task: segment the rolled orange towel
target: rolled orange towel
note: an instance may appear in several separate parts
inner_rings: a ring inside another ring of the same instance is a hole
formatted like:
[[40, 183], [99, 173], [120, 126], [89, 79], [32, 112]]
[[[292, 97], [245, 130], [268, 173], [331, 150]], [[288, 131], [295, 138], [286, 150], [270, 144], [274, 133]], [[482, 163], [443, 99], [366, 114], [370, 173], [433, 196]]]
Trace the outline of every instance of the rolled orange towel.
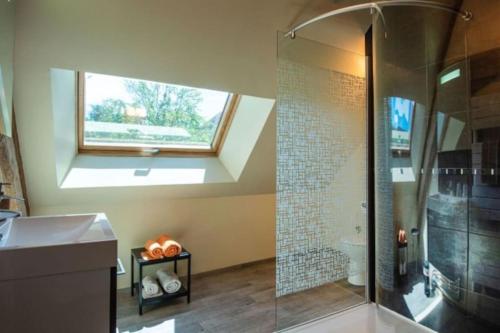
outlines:
[[171, 235], [166, 234], [162, 234], [158, 237], [157, 241], [160, 245], [166, 241], [172, 239], [170, 236]]
[[181, 253], [182, 249], [181, 245], [177, 242], [170, 238], [170, 236], [166, 234], [163, 234], [158, 238], [157, 243], [159, 243], [163, 251], [163, 255], [167, 257], [173, 257], [178, 255]]
[[147, 261], [152, 260], [154, 260], [158, 258], [153, 258], [149, 253], [148, 251], [142, 251], [141, 254], [142, 259]]
[[157, 241], [149, 240], [147, 242], [146, 240], [145, 246], [144, 246], [148, 253], [150, 257], [152, 257], [154, 259], [159, 259], [163, 257], [163, 252], [164, 252], [161, 246]]

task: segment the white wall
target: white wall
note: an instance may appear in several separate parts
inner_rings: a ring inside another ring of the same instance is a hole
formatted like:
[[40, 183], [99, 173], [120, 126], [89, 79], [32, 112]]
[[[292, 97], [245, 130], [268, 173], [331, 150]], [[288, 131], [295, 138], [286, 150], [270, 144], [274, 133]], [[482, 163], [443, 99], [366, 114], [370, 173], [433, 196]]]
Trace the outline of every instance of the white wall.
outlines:
[[[43, 0], [23, 0], [18, 3], [16, 17], [15, 104], [28, 192], [33, 214], [73, 213], [103, 211], [108, 215], [119, 238], [119, 255], [127, 260], [129, 247], [141, 245], [145, 239], [161, 231], [169, 232], [183, 241], [194, 254], [194, 272], [209, 270], [233, 264], [274, 256], [275, 130], [275, 115], [271, 114], [238, 182], [221, 184], [79, 189], [62, 189], [58, 187], [55, 163], [54, 126], [51, 97], [50, 68], [63, 68], [119, 75], [228, 91], [260, 97], [274, 98], [276, 87], [276, 31], [287, 29], [289, 24], [304, 7], [306, 0], [210, 0], [150, 0], [146, 1], [126, 0]], [[362, 32], [353, 26], [337, 27], [331, 41], [341, 47], [362, 53]], [[213, 253], [227, 255], [214, 258]]]
[[[119, 239], [119, 256], [129, 273], [130, 248], [142, 246], [145, 240], [161, 233], [167, 233], [175, 236], [193, 255], [193, 272], [201, 272], [266, 258], [274, 257], [275, 237], [275, 194], [196, 199], [185, 199], [165, 200], [159, 198], [142, 202], [139, 191], [137, 201], [115, 203], [111, 204], [106, 202], [81, 204], [75, 203], [71, 205], [38, 207], [35, 214], [85, 213], [95, 211], [104, 211], [112, 223], [113, 228]], [[126, 287], [130, 280], [128, 274], [119, 278], [118, 287]]]
[[244, 96], [239, 100], [238, 105], [229, 129], [222, 149], [219, 156], [220, 161], [224, 164], [227, 170], [235, 180], [239, 180], [242, 173], [256, 143], [261, 134], [262, 124], [266, 123], [270, 112], [272, 112], [275, 102], [273, 99], [266, 99], [247, 96]]
[[[56, 170], [57, 184], [61, 185], [77, 152], [77, 139], [75, 131], [77, 126], [76, 103], [76, 76], [74, 71], [70, 71], [57, 69], [51, 69], [51, 81], [53, 121], [54, 150], [58, 153], [55, 154], [55, 166]], [[75, 112], [67, 112], [72, 109]]]

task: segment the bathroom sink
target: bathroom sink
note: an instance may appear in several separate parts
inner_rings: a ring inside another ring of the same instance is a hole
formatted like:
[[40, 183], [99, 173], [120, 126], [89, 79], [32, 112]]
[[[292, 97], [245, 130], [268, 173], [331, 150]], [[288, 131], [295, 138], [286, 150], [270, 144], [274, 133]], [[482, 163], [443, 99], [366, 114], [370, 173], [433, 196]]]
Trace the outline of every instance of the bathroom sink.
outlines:
[[3, 228], [5, 232], [0, 243], [0, 250], [11, 247], [31, 247], [51, 245], [58, 245], [79, 242], [105, 240], [114, 237], [113, 233], [107, 220], [104, 214], [92, 214], [90, 215], [75, 215], [40, 217], [22, 217], [8, 220]]
[[95, 214], [29, 217], [23, 217], [8, 219], [0, 228], [0, 266], [9, 268], [0, 270], [0, 281], [9, 279], [22, 278], [47, 274], [52, 274], [104, 267], [116, 266], [116, 238], [104, 213]]
[[105, 214], [95, 214], [10, 218], [0, 222], [0, 268], [0, 303], [2, 332], [83, 332], [114, 332], [116, 292], [117, 241], [110, 224]]

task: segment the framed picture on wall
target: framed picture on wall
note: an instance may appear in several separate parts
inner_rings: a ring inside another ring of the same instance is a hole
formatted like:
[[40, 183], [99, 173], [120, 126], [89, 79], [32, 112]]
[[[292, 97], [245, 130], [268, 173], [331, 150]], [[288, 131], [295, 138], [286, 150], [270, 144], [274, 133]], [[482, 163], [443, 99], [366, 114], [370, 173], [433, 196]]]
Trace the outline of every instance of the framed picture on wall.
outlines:
[[411, 143], [413, 124], [415, 109], [415, 101], [399, 97], [389, 97], [387, 100], [389, 110], [391, 118], [391, 149], [394, 153], [409, 155], [411, 150]]

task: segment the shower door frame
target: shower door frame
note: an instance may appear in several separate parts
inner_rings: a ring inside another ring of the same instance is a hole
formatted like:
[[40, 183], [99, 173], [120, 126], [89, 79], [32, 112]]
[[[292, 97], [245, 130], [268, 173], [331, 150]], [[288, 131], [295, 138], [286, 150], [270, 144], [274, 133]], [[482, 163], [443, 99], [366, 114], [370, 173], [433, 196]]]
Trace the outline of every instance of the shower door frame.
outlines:
[[366, 253], [367, 263], [366, 272], [367, 278], [366, 295], [367, 301], [376, 302], [375, 274], [376, 270], [375, 247], [375, 149], [374, 144], [375, 140], [374, 119], [374, 94], [373, 71], [373, 34], [371, 25], [365, 35], [365, 61], [366, 95], [366, 104], [367, 128], [366, 128], [367, 142], [367, 217], [366, 221], [367, 225], [367, 242]]

